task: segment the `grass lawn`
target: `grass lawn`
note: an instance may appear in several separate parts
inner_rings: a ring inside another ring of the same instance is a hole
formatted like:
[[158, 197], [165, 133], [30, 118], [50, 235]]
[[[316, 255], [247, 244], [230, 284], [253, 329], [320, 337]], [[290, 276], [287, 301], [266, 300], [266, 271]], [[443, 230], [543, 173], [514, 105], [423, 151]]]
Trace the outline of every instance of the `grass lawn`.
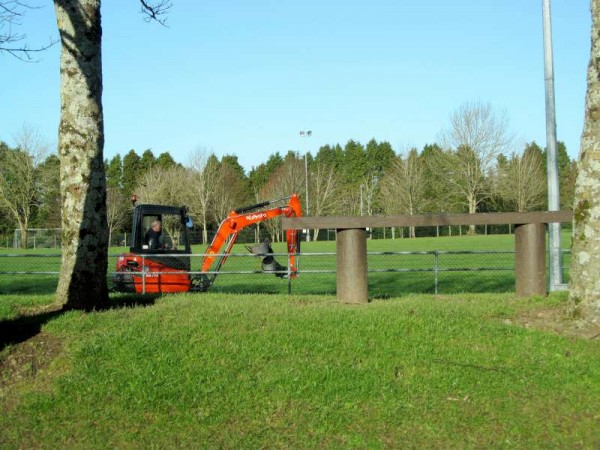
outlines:
[[[130, 297], [114, 296], [112, 310], [90, 313], [44, 313], [19, 319], [20, 313], [51, 301], [51, 296], [4, 296], [0, 305], [0, 326], [5, 346], [0, 352], [0, 448], [489, 448], [600, 448], [600, 340], [569, 337], [521, 326], [522, 318], [560, 311], [566, 301], [564, 292], [544, 298], [516, 299], [512, 294], [411, 295], [372, 302], [362, 306], [339, 305], [332, 296], [233, 295], [209, 293], [137, 298], [142, 303], [132, 306]], [[11, 333], [30, 339], [11, 339]]]
[[[513, 292], [515, 283], [514, 265], [514, 235], [486, 235], [468, 236], [459, 236], [434, 238], [367, 240], [368, 252], [422, 252], [414, 255], [402, 254], [368, 255], [368, 270], [381, 270], [369, 273], [369, 293], [372, 298], [387, 298], [410, 293], [436, 293], [436, 276], [433, 271], [436, 260], [440, 270], [437, 276], [437, 292], [444, 294], [466, 292]], [[33, 271], [37, 274], [0, 274], [0, 295], [49, 294], [56, 290], [57, 276], [42, 273], [60, 270], [60, 252], [54, 249], [31, 249], [26, 251], [0, 250], [0, 272]], [[228, 274], [227, 271], [260, 271], [260, 260], [250, 255], [242, 244], [237, 244], [210, 291], [227, 294], [254, 292], [258, 293], [287, 294], [288, 282], [269, 274], [240, 273]], [[318, 241], [314, 242], [302, 242], [302, 255], [299, 259], [300, 276], [292, 281], [290, 288], [293, 294], [323, 295], [335, 293], [335, 241]], [[110, 248], [109, 271], [113, 271], [116, 265], [116, 255], [126, 252], [127, 248]], [[566, 250], [570, 245], [570, 234], [563, 231], [562, 244]], [[273, 246], [276, 253], [285, 253], [285, 244], [276, 242]], [[198, 270], [202, 259], [198, 256], [192, 259], [192, 270]], [[198, 245], [193, 247], [193, 254], [203, 254], [205, 247]], [[565, 254], [562, 267], [568, 268], [571, 255]], [[444, 252], [466, 252], [496, 252], [497, 253], [449, 254]], [[287, 263], [285, 255], [276, 257], [285, 267]], [[384, 272], [389, 269], [405, 271], [401, 273]], [[568, 270], [564, 270], [564, 279], [568, 282]], [[331, 255], [315, 255], [315, 253], [331, 253]], [[324, 270], [330, 273], [313, 273]], [[442, 253], [434, 256], [434, 250]], [[477, 270], [484, 267], [490, 270]], [[20, 256], [5, 257], [16, 254]]]

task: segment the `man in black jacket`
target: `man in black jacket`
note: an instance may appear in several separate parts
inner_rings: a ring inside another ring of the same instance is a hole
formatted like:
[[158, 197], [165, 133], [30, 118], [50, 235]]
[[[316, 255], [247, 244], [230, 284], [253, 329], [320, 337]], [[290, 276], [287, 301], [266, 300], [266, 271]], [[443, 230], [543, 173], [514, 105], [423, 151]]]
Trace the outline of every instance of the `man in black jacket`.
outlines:
[[148, 250], [156, 250], [162, 248], [162, 244], [160, 240], [162, 233], [162, 226], [161, 221], [157, 219], [153, 221], [150, 229], [146, 232], [144, 241], [148, 246]]

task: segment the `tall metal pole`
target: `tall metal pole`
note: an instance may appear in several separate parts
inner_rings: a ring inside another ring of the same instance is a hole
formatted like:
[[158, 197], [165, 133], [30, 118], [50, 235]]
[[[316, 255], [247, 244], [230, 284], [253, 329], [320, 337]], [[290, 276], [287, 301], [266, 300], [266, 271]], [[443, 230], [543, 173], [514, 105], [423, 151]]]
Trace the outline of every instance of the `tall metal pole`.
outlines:
[[[306, 210], [305, 212], [307, 216], [309, 212], [309, 208], [308, 175], [308, 169], [307, 152], [305, 147], [304, 159], [305, 163], [305, 198]], [[313, 131], [309, 130], [307, 131], [300, 131], [300, 137], [310, 137]], [[310, 230], [306, 230], [306, 241], [310, 243]]]
[[[548, 211], [559, 211], [560, 207], [559, 192], [558, 165], [556, 137], [556, 125], [554, 89], [553, 58], [550, 4], [550, 0], [543, 0], [543, 31], [544, 53], [546, 122], [548, 194]], [[560, 223], [549, 223], [549, 250], [550, 254], [549, 273], [549, 291], [560, 290], [562, 284]]]

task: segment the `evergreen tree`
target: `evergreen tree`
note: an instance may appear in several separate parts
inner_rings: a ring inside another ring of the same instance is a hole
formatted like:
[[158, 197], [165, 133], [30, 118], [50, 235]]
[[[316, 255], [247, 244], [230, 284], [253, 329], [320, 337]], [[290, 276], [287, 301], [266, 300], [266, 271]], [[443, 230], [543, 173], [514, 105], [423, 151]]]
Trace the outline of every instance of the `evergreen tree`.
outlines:
[[[559, 183], [560, 209], [572, 209], [575, 191], [575, 185], [577, 174], [577, 166], [576, 162], [571, 160], [568, 154], [566, 146], [563, 141], [557, 141], [557, 153], [558, 171]], [[547, 148], [542, 149], [534, 142], [527, 146], [526, 151], [533, 149], [539, 152], [542, 158], [544, 174], [547, 178]], [[544, 207], [547, 208], [547, 200]]]
[[275, 154], [270, 155], [266, 163], [263, 163], [251, 170], [248, 177], [249, 179], [250, 187], [253, 193], [257, 194], [267, 182], [275, 170], [283, 164], [283, 159], [277, 151]]
[[180, 164], [176, 163], [176, 162], [170, 154], [169, 152], [162, 152], [158, 157], [155, 162], [156, 165], [164, 169], [168, 169], [177, 166], [181, 166]]
[[244, 169], [239, 162], [237, 155], [227, 154], [222, 156], [221, 160], [221, 164], [225, 164], [229, 166], [233, 171], [237, 175], [242, 179], [246, 178], [245, 170]]
[[111, 188], [115, 189], [122, 190], [123, 186], [123, 162], [120, 154], [116, 154], [110, 161], [105, 161], [105, 169], [107, 181], [106, 180], [107, 188]]
[[123, 159], [123, 173], [122, 177], [123, 193], [126, 197], [130, 197], [134, 192], [140, 172], [141, 168], [140, 163], [140, 158], [133, 149], [127, 153]]
[[146, 149], [143, 153], [140, 159], [139, 163], [139, 167], [142, 172], [146, 172], [153, 168], [154, 167], [156, 163], [156, 159], [151, 149]]
[[356, 188], [360, 185], [367, 173], [367, 161], [365, 149], [360, 143], [350, 139], [345, 146], [343, 152], [343, 164], [341, 168], [343, 176], [342, 182], [349, 188]]
[[385, 172], [390, 166], [395, 159], [396, 156], [391, 145], [387, 142], [378, 143], [375, 139], [371, 139], [366, 147], [366, 158], [368, 166], [368, 175], [379, 180], [382, 178]]
[[250, 187], [250, 183], [244, 169], [239, 163], [237, 155], [227, 155], [222, 156], [220, 163], [220, 169], [222, 176], [224, 191], [229, 191], [228, 195], [230, 208], [240, 207], [253, 200], [253, 196]]

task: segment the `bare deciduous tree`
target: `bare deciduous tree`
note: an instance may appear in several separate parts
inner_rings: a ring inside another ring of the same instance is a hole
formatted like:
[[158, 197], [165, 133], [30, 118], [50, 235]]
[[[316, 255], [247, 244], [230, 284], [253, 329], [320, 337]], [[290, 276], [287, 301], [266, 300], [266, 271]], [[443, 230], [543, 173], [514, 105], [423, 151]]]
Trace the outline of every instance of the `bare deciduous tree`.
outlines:
[[109, 235], [109, 247], [112, 240], [112, 237], [115, 231], [123, 228], [128, 217], [128, 212], [130, 208], [130, 205], [128, 201], [119, 189], [115, 188], [107, 188], [107, 220]]
[[[382, 181], [381, 191], [382, 203], [384, 210], [387, 214], [405, 214], [412, 215], [421, 213], [426, 210], [427, 206], [426, 193], [427, 185], [425, 177], [425, 167], [416, 150], [412, 149], [404, 158], [400, 155], [393, 161], [391, 166], [386, 173]], [[409, 237], [415, 237], [415, 227], [409, 227]]]
[[39, 133], [29, 126], [24, 126], [16, 138], [16, 148], [5, 152], [0, 158], [2, 169], [0, 173], [0, 208], [8, 212], [18, 224], [21, 232], [21, 247], [27, 248], [29, 222], [34, 208], [40, 199], [42, 181], [37, 172], [38, 168], [45, 158], [50, 148], [49, 144], [43, 139]]
[[504, 165], [499, 166], [497, 175], [494, 181], [494, 188], [495, 192], [500, 198], [505, 206], [518, 212], [522, 212], [539, 209], [543, 206], [546, 198], [547, 182], [543, 166], [543, 161], [540, 154], [533, 151], [526, 151], [520, 155], [513, 154], [509, 161]]
[[[143, 173], [140, 177], [135, 191], [138, 196], [141, 203], [145, 203], [175, 206], [188, 206], [190, 203], [190, 192], [189, 185], [192, 178], [192, 174], [190, 169], [179, 166], [174, 166], [166, 168], [160, 166], [156, 166]], [[172, 236], [174, 240], [178, 240], [179, 236], [177, 231], [180, 225], [176, 223], [170, 223], [163, 221], [163, 227], [168, 235]]]
[[[466, 103], [453, 112], [450, 118], [450, 128], [442, 134], [442, 141], [449, 150], [442, 153], [441, 157], [434, 160], [432, 170], [437, 176], [442, 177], [447, 181], [449, 188], [459, 196], [463, 205], [469, 213], [476, 213], [479, 204], [491, 196], [491, 191], [488, 176], [499, 154], [504, 151], [512, 140], [508, 130], [508, 121], [504, 114], [499, 115], [494, 112], [490, 104], [476, 103]], [[470, 225], [470, 232], [475, 233], [475, 225]]]
[[51, 38], [48, 44], [32, 48], [25, 42], [26, 35], [18, 32], [17, 30], [21, 24], [21, 21], [25, 15], [27, 10], [36, 9], [40, 9], [19, 0], [4, 0], [0, 2], [0, 52], [4, 52], [24, 61], [32, 61], [33, 54], [45, 51], [58, 42]]
[[600, 323], [600, 242], [600, 0], [591, 0], [592, 21], [591, 38], [591, 55], [588, 67], [585, 122], [582, 135], [575, 194], [572, 257], [570, 277], [569, 308], [570, 314], [587, 322]]
[[379, 181], [374, 177], [365, 177], [359, 187], [360, 195], [359, 197], [360, 201], [360, 215], [373, 215], [375, 202], [376, 201], [375, 196], [378, 190], [379, 186]]
[[[336, 207], [335, 196], [338, 185], [338, 176], [334, 166], [317, 160], [315, 164], [310, 176], [310, 188], [309, 192], [311, 209], [310, 214], [314, 216], [322, 216], [334, 211]], [[319, 230], [315, 229], [313, 232], [313, 240], [317, 240]]]
[[209, 155], [205, 152], [197, 148], [192, 154], [190, 158], [190, 165], [192, 172], [192, 179], [189, 187], [190, 193], [190, 215], [197, 221], [202, 224], [203, 231], [202, 236], [202, 240], [205, 245], [208, 241], [207, 227], [211, 204], [213, 202], [218, 184], [221, 176], [218, 161], [214, 155]]
[[190, 169], [179, 166], [164, 168], [159, 166], [155, 166], [140, 175], [135, 191], [142, 203], [151, 203], [156, 204], [180, 206], [189, 204], [190, 190], [187, 183], [190, 177]]
[[[305, 174], [304, 164], [301, 158], [288, 154], [285, 159], [284, 163], [274, 171], [266, 185], [261, 189], [260, 194], [262, 198], [272, 200], [287, 197], [293, 193], [298, 192], [303, 187]], [[271, 240], [275, 242], [280, 240], [282, 234], [281, 221], [277, 219], [263, 222], [265, 227], [271, 236]]]
[[245, 206], [243, 202], [247, 201], [248, 194], [239, 173], [229, 164], [221, 162], [219, 165], [216, 180], [214, 193], [211, 210], [213, 214], [214, 221], [218, 224], [234, 209], [241, 206]]

